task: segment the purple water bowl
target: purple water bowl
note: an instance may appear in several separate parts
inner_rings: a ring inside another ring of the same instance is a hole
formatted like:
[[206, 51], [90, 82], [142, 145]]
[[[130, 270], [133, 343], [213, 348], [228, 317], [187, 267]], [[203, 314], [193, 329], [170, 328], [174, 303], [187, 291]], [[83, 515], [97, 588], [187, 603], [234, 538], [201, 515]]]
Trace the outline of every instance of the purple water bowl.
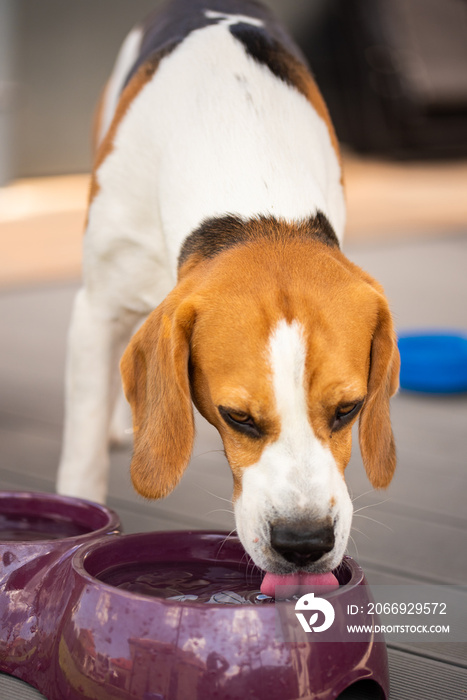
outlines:
[[81, 545], [102, 537], [117, 534], [120, 530], [120, 520], [116, 513], [101, 505], [77, 499], [45, 493], [0, 491], [0, 671], [16, 676], [37, 687], [42, 687], [42, 681], [49, 678], [48, 670], [55, 655], [56, 630], [71, 593], [69, 572], [72, 553]]
[[[237, 537], [225, 533], [176, 531], [139, 534], [106, 539], [80, 547], [73, 555], [66, 583], [71, 593], [57, 629], [54, 665], [50, 670], [50, 681], [42, 689], [50, 700], [97, 698], [101, 700], [138, 698], [142, 700], [291, 700], [301, 696], [324, 700], [357, 697], [389, 699], [389, 684], [386, 646], [381, 638], [352, 643], [312, 641], [284, 641], [278, 627], [278, 604], [258, 596], [262, 573], [251, 566]], [[355, 591], [360, 590], [359, 601], [371, 595], [362, 571], [355, 561], [346, 557], [336, 573], [341, 585], [328, 596], [343, 609], [350, 602], [355, 603]], [[50, 595], [58, 594], [57, 583], [50, 581]]]

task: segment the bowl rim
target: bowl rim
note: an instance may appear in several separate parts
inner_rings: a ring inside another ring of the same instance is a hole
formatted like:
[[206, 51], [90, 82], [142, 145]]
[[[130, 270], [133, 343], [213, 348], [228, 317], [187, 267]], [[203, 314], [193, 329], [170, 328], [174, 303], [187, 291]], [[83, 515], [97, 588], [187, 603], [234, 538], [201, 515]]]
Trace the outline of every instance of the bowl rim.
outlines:
[[[0, 494], [0, 515], [10, 513], [17, 513], [22, 511], [13, 507], [8, 510], [4, 505], [9, 501], [13, 504], [19, 505], [39, 501], [47, 505], [51, 515], [64, 515], [57, 510], [58, 505], [86, 513], [91, 513], [102, 520], [102, 524], [98, 527], [76, 535], [72, 535], [61, 538], [44, 538], [31, 540], [27, 539], [2, 540], [0, 530], [0, 545], [7, 544], [11, 546], [22, 545], [36, 546], [42, 544], [56, 544], [64, 542], [74, 542], [89, 539], [93, 541], [106, 535], [121, 530], [121, 523], [119, 515], [112, 509], [99, 503], [84, 499], [52, 493], [39, 491], [25, 491], [7, 490], [1, 489]], [[43, 516], [48, 515], [44, 511]]]
[[[202, 609], [209, 607], [224, 609], [228, 607], [235, 609], [240, 606], [228, 606], [224, 604], [200, 602], [191, 600], [187, 601], [173, 600], [155, 596], [150, 596], [125, 590], [104, 582], [89, 572], [86, 567], [86, 560], [102, 548], [119, 547], [122, 543], [149, 539], [155, 536], [169, 537], [192, 536], [196, 538], [209, 536], [227, 538], [237, 541], [241, 544], [238, 535], [219, 530], [168, 530], [126, 534], [115, 537], [93, 540], [80, 547], [73, 555], [71, 564], [74, 572], [86, 585], [95, 586], [96, 582], [102, 590], [110, 592], [129, 600], [152, 601], [158, 605], [192, 607]], [[320, 594], [327, 598], [335, 597], [353, 589], [364, 582], [364, 572], [358, 563], [348, 555], [344, 555], [340, 566], [344, 565], [351, 573], [350, 579], [347, 583], [340, 585], [338, 589], [333, 589]], [[275, 605], [246, 605], [242, 607], [258, 610], [274, 609]], [[230, 559], [223, 559], [219, 562], [226, 562]]]

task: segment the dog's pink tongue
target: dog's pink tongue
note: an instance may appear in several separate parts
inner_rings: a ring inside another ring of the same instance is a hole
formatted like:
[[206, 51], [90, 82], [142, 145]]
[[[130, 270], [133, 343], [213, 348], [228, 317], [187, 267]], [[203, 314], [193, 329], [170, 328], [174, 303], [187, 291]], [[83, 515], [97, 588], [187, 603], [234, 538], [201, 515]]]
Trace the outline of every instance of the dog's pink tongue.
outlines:
[[275, 597], [275, 590], [276, 586], [308, 586], [306, 587], [321, 586], [336, 587], [340, 585], [332, 572], [321, 574], [312, 574], [297, 572], [298, 573], [283, 575], [266, 573], [260, 588], [262, 594], [273, 597]]

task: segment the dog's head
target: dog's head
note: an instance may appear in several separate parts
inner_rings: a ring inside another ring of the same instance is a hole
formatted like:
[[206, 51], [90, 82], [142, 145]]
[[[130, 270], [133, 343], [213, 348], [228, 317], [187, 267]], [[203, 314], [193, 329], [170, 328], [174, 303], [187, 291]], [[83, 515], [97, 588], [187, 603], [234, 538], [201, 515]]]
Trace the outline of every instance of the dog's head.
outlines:
[[190, 459], [194, 436], [193, 401], [204, 417], [219, 430], [234, 477], [233, 497], [238, 534], [245, 548], [259, 567], [272, 573], [289, 573], [298, 569], [313, 572], [327, 572], [340, 563], [347, 544], [353, 510], [344, 479], [344, 470], [350, 458], [352, 425], [359, 415], [359, 436], [361, 452], [370, 483], [377, 488], [388, 486], [395, 468], [395, 451], [389, 412], [389, 400], [398, 388], [399, 357], [389, 308], [380, 285], [344, 257], [338, 248], [298, 237], [266, 243], [260, 239], [229, 248], [217, 256], [188, 260], [177, 286], [137, 332], [126, 351], [121, 364], [125, 393], [132, 407], [134, 424], [134, 454], [131, 468], [134, 487], [147, 498], [167, 496], [178, 483]]

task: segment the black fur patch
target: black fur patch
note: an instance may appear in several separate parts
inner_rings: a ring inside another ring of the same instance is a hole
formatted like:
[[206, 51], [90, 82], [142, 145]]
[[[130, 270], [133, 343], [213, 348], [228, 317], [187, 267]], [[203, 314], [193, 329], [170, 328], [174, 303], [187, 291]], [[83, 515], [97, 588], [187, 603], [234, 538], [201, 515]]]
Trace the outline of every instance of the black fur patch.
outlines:
[[261, 239], [272, 240], [284, 240], [289, 237], [307, 239], [318, 241], [330, 247], [339, 247], [339, 243], [335, 233], [327, 218], [322, 212], [318, 212], [316, 216], [295, 224], [289, 224], [277, 221], [274, 217], [261, 216], [244, 222], [238, 217], [231, 215], [220, 218], [208, 219], [185, 240], [179, 256], [178, 265], [179, 270], [192, 255], [207, 259], [212, 258], [228, 249]]
[[233, 36], [242, 43], [246, 51], [255, 61], [268, 67], [271, 72], [282, 81], [290, 85], [295, 85], [295, 81], [291, 71], [291, 64], [289, 55], [282, 44], [261, 28], [252, 26], [245, 23], [240, 23], [230, 27], [230, 31]]
[[[206, 11], [212, 11], [226, 15], [243, 15], [261, 21], [263, 25], [263, 31], [266, 36], [271, 35], [277, 41], [284, 45], [290, 53], [294, 54], [298, 58], [299, 50], [268, 8], [255, 0], [172, 0], [148, 16], [141, 25], [143, 32], [140, 54], [127, 77], [125, 85], [137, 71], [139, 67], [154, 55], [166, 50], [168, 46], [173, 48], [177, 46], [194, 31], [222, 22], [222, 17], [216, 18], [210, 18], [206, 16]], [[300, 61], [305, 62], [303, 58], [300, 53]], [[243, 24], [244, 28], [252, 25]]]

